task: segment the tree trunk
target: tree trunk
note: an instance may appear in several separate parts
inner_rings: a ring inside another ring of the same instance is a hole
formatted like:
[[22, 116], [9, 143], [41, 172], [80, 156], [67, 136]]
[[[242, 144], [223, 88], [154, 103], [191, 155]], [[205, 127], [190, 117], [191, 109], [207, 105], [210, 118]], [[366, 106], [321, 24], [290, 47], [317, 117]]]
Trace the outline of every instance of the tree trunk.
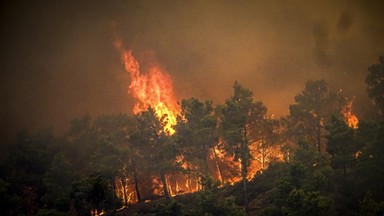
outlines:
[[243, 184], [243, 189], [244, 197], [245, 207], [246, 215], [248, 215], [249, 209], [248, 204], [247, 187], [247, 173], [246, 158], [242, 158], [245, 159], [243, 163], [243, 159], [241, 162], [242, 166], [241, 172]]
[[209, 166], [207, 156], [208, 158], [209, 154], [206, 154], [203, 160], [204, 162], [204, 170], [205, 168], [204, 173], [207, 177], [208, 176], [210, 175], [209, 170]]
[[247, 134], [247, 130], [246, 126], [244, 126], [243, 133], [243, 140], [241, 143], [241, 173], [243, 184], [243, 188], [245, 207], [245, 212], [247, 216], [249, 212], [248, 200], [247, 191], [247, 171], [248, 155], [248, 151], [247, 146], [248, 148]]
[[137, 174], [136, 167], [134, 164], [133, 171], [133, 176], [135, 185], [135, 189], [138, 202], [141, 202], [142, 200], [139, 190], [138, 180], [137, 179]]
[[321, 146], [321, 127], [320, 122], [318, 126], [317, 125], [316, 134], [316, 143], [318, 150], [318, 151], [320, 155], [322, 151]]
[[221, 184], [224, 185], [225, 183], [225, 181], [222, 174], [220, 166], [218, 160], [218, 156], [215, 150], [213, 148], [212, 150], [214, 154], [216, 166], [218, 171], [220, 180], [221, 180]]
[[163, 171], [160, 171], [160, 176], [163, 186], [164, 195], [168, 204], [170, 201], [170, 196], [168, 190], [168, 186], [167, 184], [165, 175]]
[[263, 146], [262, 149], [262, 165], [261, 170], [264, 171], [265, 167], [265, 159], [266, 155], [265, 150], [265, 146]]
[[190, 171], [190, 167], [188, 162], [186, 162], [187, 170], [189, 173], [187, 175], [187, 185], [189, 192], [192, 192], [192, 182], [191, 184], [192, 178], [191, 173], [188, 171]]
[[124, 177], [122, 177], [121, 182], [122, 182], [123, 190], [124, 204], [126, 206], [128, 206], [127, 196], [126, 189], [126, 178]]

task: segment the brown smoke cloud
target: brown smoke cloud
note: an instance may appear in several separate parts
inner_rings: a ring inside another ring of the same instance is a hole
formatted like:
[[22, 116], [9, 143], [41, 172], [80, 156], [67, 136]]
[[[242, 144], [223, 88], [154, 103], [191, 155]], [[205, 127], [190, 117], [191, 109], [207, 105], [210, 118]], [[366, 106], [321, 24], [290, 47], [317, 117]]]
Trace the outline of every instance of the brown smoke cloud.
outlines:
[[7, 137], [19, 128], [34, 129], [51, 125], [58, 131], [64, 131], [72, 118], [86, 112], [95, 115], [106, 113], [131, 112], [133, 100], [127, 93], [129, 78], [123, 70], [119, 55], [113, 47], [113, 31], [110, 23], [115, 22], [124, 42], [138, 55], [151, 52], [173, 78], [178, 99], [194, 96], [203, 99], [211, 99], [216, 103], [222, 103], [231, 93], [231, 85], [236, 80], [254, 92], [255, 99], [261, 100], [267, 105], [270, 114], [283, 115], [288, 114], [288, 105], [293, 102], [293, 97], [302, 90], [306, 80], [325, 78], [334, 89], [342, 88], [347, 94], [356, 96], [355, 105], [367, 103], [364, 80], [368, 66], [377, 62], [379, 55], [384, 53], [384, 30], [382, 4], [371, 1], [358, 0], [341, 2], [329, 1], [308, 2], [303, 0], [285, 1], [203, 1], [115, 1], [52, 2], [36, 1], [15, 2], [7, 1], [1, 3], [1, 89], [2, 110], [1, 115], [1, 137]]

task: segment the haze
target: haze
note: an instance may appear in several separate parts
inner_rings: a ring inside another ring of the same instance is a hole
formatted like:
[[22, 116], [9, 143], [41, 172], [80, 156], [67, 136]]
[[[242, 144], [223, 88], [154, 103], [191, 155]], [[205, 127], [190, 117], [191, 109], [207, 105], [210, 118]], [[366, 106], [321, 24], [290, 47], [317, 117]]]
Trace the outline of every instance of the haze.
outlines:
[[0, 8], [1, 20], [1, 66], [1, 139], [4, 143], [20, 129], [34, 130], [39, 128], [52, 126], [57, 133], [64, 132], [72, 119], [86, 113], [93, 116], [122, 112], [131, 113], [134, 100], [127, 91], [130, 80], [123, 68], [119, 54], [112, 45], [115, 30], [138, 57], [151, 53], [172, 77], [177, 98], [195, 97], [213, 100], [216, 104], [221, 103], [232, 94], [232, 85], [235, 80], [253, 91], [256, 100], [262, 100], [268, 108], [268, 113], [280, 116], [289, 114], [288, 106], [293, 103], [294, 96], [302, 91], [306, 80], [324, 78], [333, 89], [342, 89], [347, 96], [356, 98], [356, 112], [363, 114], [365, 105], [369, 102], [366, 95], [364, 79], [368, 72], [367, 67], [378, 62], [379, 55], [384, 55], [384, 21], [383, 4], [378, 1], [308, 1], [302, 0], [282, 1], [174, 1], [72, 1], [3, 1]]

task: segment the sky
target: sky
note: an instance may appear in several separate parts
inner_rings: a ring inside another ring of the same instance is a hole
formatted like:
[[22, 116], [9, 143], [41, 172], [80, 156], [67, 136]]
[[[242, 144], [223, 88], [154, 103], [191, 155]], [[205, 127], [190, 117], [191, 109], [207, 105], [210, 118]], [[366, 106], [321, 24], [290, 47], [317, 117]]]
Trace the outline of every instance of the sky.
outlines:
[[1, 102], [0, 123], [0, 142], [7, 142], [20, 129], [34, 130], [51, 126], [59, 134], [67, 129], [71, 120], [86, 113], [94, 117], [102, 114], [131, 113], [134, 100], [128, 93], [130, 78], [124, 70], [119, 53], [113, 46], [114, 35], [119, 34], [126, 46], [132, 50], [135, 56], [152, 55], [162, 67], [166, 69], [172, 78], [176, 99], [196, 97], [202, 100], [210, 99], [216, 104], [223, 103], [232, 93], [232, 86], [235, 80], [253, 92], [255, 100], [260, 100], [267, 106], [269, 114], [280, 116], [289, 114], [289, 104], [294, 104], [294, 96], [303, 91], [306, 80], [325, 79], [333, 90], [341, 89], [350, 98], [355, 98], [356, 112], [364, 113], [368, 103], [365, 81], [369, 65], [378, 63], [379, 56], [384, 54], [384, 5], [383, 1], [360, 0], [319, 0], [241, 0], [237, 1], [213, 0], [160, 0], [135, 0], [42, 1], [17, 1], [6, 0], [0, 2], [0, 72], [0, 98]]

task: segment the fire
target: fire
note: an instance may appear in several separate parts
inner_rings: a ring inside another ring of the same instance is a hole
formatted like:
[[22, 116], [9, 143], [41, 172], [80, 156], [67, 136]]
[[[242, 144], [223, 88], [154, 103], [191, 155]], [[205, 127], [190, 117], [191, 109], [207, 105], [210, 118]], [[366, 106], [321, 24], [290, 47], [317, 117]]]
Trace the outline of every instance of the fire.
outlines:
[[342, 110], [342, 115], [343, 115], [346, 122], [349, 126], [356, 129], [358, 127], [358, 123], [359, 121], [357, 117], [357, 116], [352, 113], [352, 108], [353, 100], [350, 100]]
[[132, 96], [137, 99], [137, 103], [134, 105], [133, 112], [135, 114], [142, 112], [148, 109], [148, 107], [152, 107], [160, 120], [161, 118], [165, 125], [164, 127], [164, 131], [172, 135], [175, 131], [172, 127], [176, 124], [176, 116], [181, 112], [174, 95], [172, 81], [168, 73], [162, 69], [159, 65], [151, 65], [143, 74], [142, 72], [139, 61], [134, 57], [131, 50], [126, 50], [123, 46], [121, 40], [116, 39], [114, 43], [116, 48], [120, 51], [122, 61], [124, 64], [125, 69], [129, 74], [131, 79], [131, 83], [129, 87], [129, 91]]
[[99, 211], [96, 209], [92, 210], [90, 212], [92, 216], [100, 216], [105, 214], [105, 211], [103, 210]]
[[122, 201], [124, 203], [123, 208], [127, 206], [124, 205], [127, 205], [135, 203], [138, 201], [137, 198], [136, 194], [135, 194], [133, 186], [130, 184], [123, 183], [123, 181], [128, 182], [131, 180], [129, 179], [124, 177], [122, 178], [119, 177], [115, 179], [115, 186], [116, 190], [115, 192], [117, 197], [119, 197]]
[[[131, 81], [129, 88], [129, 92], [137, 101], [133, 108], [133, 113], [136, 114], [145, 111], [150, 107], [153, 108], [158, 118], [162, 120], [164, 124], [164, 131], [171, 135], [175, 133], [173, 126], [176, 125], [176, 116], [180, 114], [180, 108], [174, 96], [172, 80], [168, 73], [157, 64], [144, 64], [144, 67], [138, 59], [133, 54], [132, 50], [126, 49], [121, 40], [117, 39], [114, 42], [115, 47], [120, 53], [125, 70], [129, 74]], [[233, 184], [241, 180], [240, 171], [241, 162], [234, 161], [234, 156], [226, 155], [218, 146], [222, 145], [222, 140], [220, 139], [215, 147], [209, 150], [208, 160], [210, 163], [208, 170], [209, 173], [222, 182], [222, 186], [225, 184]], [[178, 162], [183, 162], [182, 167], [190, 173], [186, 174], [180, 172], [167, 175], [166, 179], [168, 190], [171, 196], [198, 191], [202, 189], [201, 180], [197, 171], [199, 166], [191, 163], [185, 162], [183, 158], [178, 158]], [[126, 204], [130, 204], [138, 202], [138, 201], [132, 186], [123, 184], [123, 179], [116, 180], [117, 194], [123, 199]], [[274, 149], [263, 152], [262, 166], [259, 161], [254, 160], [249, 169], [248, 178], [249, 180], [260, 170], [265, 168], [266, 164], [271, 160], [272, 156], [281, 153], [277, 150]], [[153, 190], [153, 194], [162, 194], [162, 183], [156, 178], [152, 179]], [[257, 159], [257, 154], [258, 146], [256, 144], [252, 150], [253, 157]], [[349, 110], [349, 115], [353, 115]], [[97, 211], [93, 213], [99, 214]]]

